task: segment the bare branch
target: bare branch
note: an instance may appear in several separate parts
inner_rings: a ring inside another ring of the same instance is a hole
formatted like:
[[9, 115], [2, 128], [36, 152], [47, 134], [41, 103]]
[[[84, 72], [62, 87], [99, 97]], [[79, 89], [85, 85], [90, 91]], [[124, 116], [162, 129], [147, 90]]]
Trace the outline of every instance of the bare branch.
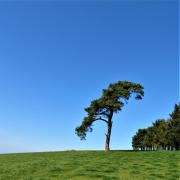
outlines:
[[93, 122], [100, 120], [105, 122], [108, 123], [108, 121], [100, 117], [98, 118], [93, 120]]

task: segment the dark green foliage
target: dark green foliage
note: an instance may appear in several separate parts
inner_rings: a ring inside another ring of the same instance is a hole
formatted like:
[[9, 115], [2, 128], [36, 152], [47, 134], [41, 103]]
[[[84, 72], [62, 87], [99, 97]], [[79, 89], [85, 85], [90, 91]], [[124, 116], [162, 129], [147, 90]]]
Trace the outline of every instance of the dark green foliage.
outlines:
[[108, 88], [107, 89], [103, 89], [102, 96], [98, 99], [92, 101], [89, 107], [85, 108], [86, 113], [87, 111], [87, 115], [83, 120], [81, 125], [75, 129], [76, 133], [81, 139], [85, 139], [86, 135], [87, 132], [91, 132], [92, 130], [92, 125], [94, 121], [100, 120], [106, 122], [108, 125], [107, 141], [109, 141], [111, 132], [112, 120], [113, 113], [116, 113], [120, 111], [127, 101], [128, 101], [132, 94], [135, 94], [135, 99], [142, 99], [142, 98], [144, 94], [143, 87], [139, 84], [134, 83], [126, 81], [119, 81], [116, 83], [110, 84]]
[[146, 129], [139, 129], [135, 136], [133, 136], [132, 141], [132, 145], [134, 149], [147, 150], [155, 150], [159, 149], [170, 150], [176, 149], [174, 150], [179, 150], [180, 146], [180, 105], [177, 105], [176, 103], [174, 110], [170, 115], [170, 119], [166, 120], [162, 119], [157, 120], [153, 123], [151, 127], [149, 127]]
[[174, 146], [178, 151], [180, 148], [180, 102], [177, 106], [177, 103], [174, 108], [174, 110], [170, 116], [171, 118], [169, 122], [169, 137], [170, 135], [169, 139], [171, 142], [173, 147]]
[[154, 180], [158, 179], [167, 180], [178, 180], [180, 171], [179, 164], [180, 152], [168, 151], [147, 152], [119, 151], [112, 151], [108, 152], [100, 151], [68, 151], [64, 152], [33, 153], [19, 154], [0, 155], [0, 180], [58, 180], [93, 180], [91, 179], [100, 180], [142, 180], [150, 179]]
[[147, 129], [139, 129], [135, 136], [133, 138], [133, 143], [134, 141], [133, 145], [134, 149], [138, 148], [139, 146], [143, 151], [145, 142], [146, 141]]

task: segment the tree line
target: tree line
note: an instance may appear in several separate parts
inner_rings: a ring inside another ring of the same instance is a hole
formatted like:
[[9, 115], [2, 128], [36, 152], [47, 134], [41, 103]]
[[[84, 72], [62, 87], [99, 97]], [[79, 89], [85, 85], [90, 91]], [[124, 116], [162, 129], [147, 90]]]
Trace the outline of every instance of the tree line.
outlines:
[[180, 103], [178, 104], [176, 104], [172, 113], [170, 114], [170, 118], [166, 120], [164, 119], [159, 119], [154, 122], [150, 127], [142, 129], [138, 129], [138, 130], [132, 139], [132, 146], [134, 150], [180, 150]]

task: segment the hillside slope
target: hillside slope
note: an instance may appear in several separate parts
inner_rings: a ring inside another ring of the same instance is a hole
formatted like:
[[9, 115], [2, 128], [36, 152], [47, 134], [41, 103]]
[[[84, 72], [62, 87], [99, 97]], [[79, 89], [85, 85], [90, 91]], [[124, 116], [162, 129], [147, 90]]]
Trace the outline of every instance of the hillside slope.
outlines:
[[118, 179], [127, 180], [135, 180], [154, 179], [179, 180], [180, 174], [180, 152], [170, 151], [143, 152], [123, 151], [112, 151], [108, 152], [100, 151], [66, 151], [62, 152], [53, 152], [35, 153], [13, 154], [8, 154], [0, 155], [0, 179], [5, 180], [5, 179], [10, 180], [19, 180], [24, 179], [28, 180], [32, 179], [43, 180], [69, 179], [78, 180], [102, 179], [106, 180], [110, 179], [114, 180]]

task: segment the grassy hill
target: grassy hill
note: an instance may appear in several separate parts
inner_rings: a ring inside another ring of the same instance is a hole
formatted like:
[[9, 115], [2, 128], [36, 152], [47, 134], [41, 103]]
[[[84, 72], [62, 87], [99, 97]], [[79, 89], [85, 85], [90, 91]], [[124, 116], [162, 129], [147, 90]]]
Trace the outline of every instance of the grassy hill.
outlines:
[[127, 180], [146, 180], [150, 179], [154, 180], [158, 179], [173, 180], [179, 180], [180, 176], [180, 152], [168, 151], [144, 152], [122, 151], [112, 151], [108, 152], [100, 151], [67, 151], [63, 152], [55, 152], [35, 153], [13, 154], [8, 154], [0, 155], [0, 179], [4, 180], [8, 179], [9, 180], [19, 180], [24, 179], [28, 180], [32, 179], [43, 180], [69, 179], [76, 180], [89, 180], [93, 179], [114, 180], [118, 179]]

